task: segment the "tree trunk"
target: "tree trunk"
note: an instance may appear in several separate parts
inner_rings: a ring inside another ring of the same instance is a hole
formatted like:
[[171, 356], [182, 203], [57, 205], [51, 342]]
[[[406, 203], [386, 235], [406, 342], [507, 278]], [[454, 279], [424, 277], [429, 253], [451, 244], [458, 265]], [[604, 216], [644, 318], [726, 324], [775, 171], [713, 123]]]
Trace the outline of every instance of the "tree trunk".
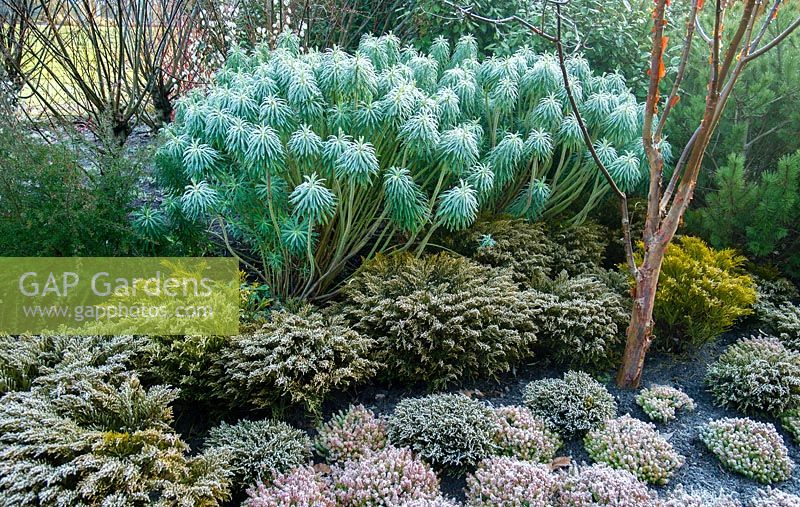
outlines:
[[624, 388], [635, 388], [639, 386], [646, 355], [650, 346], [652, 339], [654, 303], [659, 276], [667, 244], [656, 244], [645, 250], [644, 259], [638, 270], [633, 307], [631, 314], [631, 319], [627, 332], [626, 346], [621, 367], [617, 376], [617, 386]]

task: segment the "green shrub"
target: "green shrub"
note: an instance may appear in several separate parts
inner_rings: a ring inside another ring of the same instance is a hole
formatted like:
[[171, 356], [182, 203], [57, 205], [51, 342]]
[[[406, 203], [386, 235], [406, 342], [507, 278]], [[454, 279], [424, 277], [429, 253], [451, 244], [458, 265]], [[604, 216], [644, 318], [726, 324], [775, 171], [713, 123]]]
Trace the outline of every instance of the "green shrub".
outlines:
[[[176, 122], [166, 130], [158, 158], [159, 176], [167, 195], [159, 214], [178, 217], [190, 232], [216, 221], [214, 231], [246, 249], [279, 296], [325, 296], [356, 258], [392, 248], [423, 248], [435, 230], [461, 231], [474, 221], [480, 208], [531, 219], [568, 214], [580, 222], [607, 189], [585, 157], [581, 133], [565, 99], [556, 57], [523, 49], [509, 57], [482, 59], [474, 39], [465, 35], [452, 49], [446, 40], [438, 40], [426, 55], [408, 47], [401, 50], [399, 40], [392, 35], [363, 38], [355, 56], [339, 50], [299, 52], [300, 40], [285, 31], [278, 39], [275, 51], [260, 47], [250, 55], [235, 50], [206, 93], [194, 92], [183, 98], [176, 112]], [[639, 137], [640, 108], [619, 74], [594, 76], [586, 61], [577, 56], [569, 58], [568, 66], [591, 132], [626, 192], [645, 179]]]
[[587, 274], [568, 279], [563, 272], [558, 278], [542, 287], [541, 291], [534, 291], [533, 306], [535, 318], [534, 323], [539, 330], [540, 346], [546, 354], [561, 363], [571, 366], [599, 369], [615, 365], [622, 352], [624, 338], [630, 314], [629, 301], [610, 289], [598, 276]]
[[375, 416], [373, 412], [362, 405], [350, 406], [347, 411], [341, 411], [333, 415], [330, 420], [319, 428], [315, 444], [317, 451], [330, 462], [339, 462], [359, 458], [368, 453], [382, 450], [386, 447], [388, 439], [386, 421]]
[[794, 409], [783, 413], [780, 417], [781, 426], [792, 438], [796, 443], [800, 443], [800, 409]]
[[228, 498], [230, 483], [223, 458], [212, 452], [189, 458], [189, 448], [171, 428], [172, 414], [169, 405], [176, 398], [173, 390], [160, 386], [145, 389], [134, 374], [109, 374], [101, 368], [85, 368], [77, 376], [74, 371], [65, 376], [54, 375], [53, 382], [35, 386], [31, 391], [6, 393], [0, 404], [0, 496], [10, 505], [30, 506], [47, 505], [111, 505], [216, 506]]
[[387, 375], [405, 382], [428, 382], [435, 388], [472, 378], [506, 372], [528, 355], [536, 338], [535, 315], [530, 304], [532, 294], [520, 290], [513, 281], [510, 273], [482, 266], [466, 258], [443, 254], [420, 258], [402, 255], [380, 256], [366, 264], [344, 289], [346, 297], [344, 309], [359, 331], [375, 338], [378, 358], [387, 365]]
[[604, 386], [585, 373], [577, 371], [566, 372], [562, 379], [556, 378], [541, 379], [530, 383], [523, 389], [523, 400], [535, 415], [541, 417], [554, 429], [566, 437], [582, 434], [600, 426], [607, 420], [616, 416], [617, 404], [613, 397]]
[[607, 420], [603, 427], [591, 430], [584, 439], [585, 447], [592, 460], [604, 463], [616, 469], [622, 469], [630, 472], [643, 482], [660, 485], [666, 484], [672, 476], [684, 464], [684, 458], [675, 451], [673, 447], [655, 428], [653, 424], [644, 422], [626, 415], [619, 418]]
[[324, 315], [307, 306], [296, 312], [285, 310], [273, 312], [270, 321], [253, 333], [232, 337], [229, 345], [223, 349], [219, 362], [223, 371], [217, 393], [219, 398], [243, 405], [278, 408], [276, 404], [288, 402], [301, 405], [318, 416], [323, 400], [332, 390], [343, 389], [366, 380], [375, 375], [378, 365], [372, 358], [374, 347], [373, 341], [347, 326], [344, 318], [338, 315]]
[[204, 443], [205, 448], [226, 456], [227, 467], [232, 473], [238, 484], [249, 485], [259, 481], [270, 481], [275, 474], [287, 472], [296, 467], [308, 463], [311, 457], [311, 441], [305, 432], [280, 421], [263, 420], [259, 421], [242, 420], [233, 425], [223, 423], [211, 429]]
[[49, 143], [25, 131], [22, 125], [11, 127], [2, 119], [0, 123], [0, 159], [3, 163], [0, 179], [0, 250], [6, 256], [111, 256], [130, 255], [144, 247], [129, 223], [128, 215], [132, 209], [141, 167], [140, 157], [117, 146], [113, 139], [103, 139], [99, 146], [85, 142], [76, 135], [62, 142]]
[[500, 429], [494, 412], [482, 402], [473, 400], [461, 394], [439, 394], [418, 398], [407, 398], [398, 403], [388, 422], [388, 433], [390, 441], [395, 445], [409, 448], [435, 466], [461, 471], [475, 466], [482, 460], [494, 454], [498, 449], [494, 439]]
[[726, 418], [710, 422], [700, 429], [700, 439], [725, 467], [732, 471], [766, 484], [788, 480], [795, 465], [788, 456], [788, 451], [781, 437], [771, 423], [761, 423], [745, 418]]
[[660, 385], [654, 385], [649, 388], [643, 389], [636, 397], [636, 403], [641, 406], [650, 419], [665, 423], [676, 419], [676, 413], [678, 410], [687, 411], [691, 411], [695, 409], [694, 401], [685, 393], [679, 389], [670, 386]]
[[717, 404], [734, 408], [745, 413], [765, 413], [777, 415], [787, 410], [800, 407], [800, 353], [789, 350], [773, 337], [755, 337], [747, 339], [743, 339], [732, 345], [707, 369], [706, 382]]
[[752, 278], [740, 269], [745, 259], [731, 250], [716, 250], [709, 248], [701, 239], [685, 236], [676, 239], [667, 249], [659, 280], [654, 310], [654, 318], [657, 328], [657, 342], [660, 346], [674, 350], [693, 350], [714, 339], [733, 325], [738, 318], [750, 314], [756, 295]]

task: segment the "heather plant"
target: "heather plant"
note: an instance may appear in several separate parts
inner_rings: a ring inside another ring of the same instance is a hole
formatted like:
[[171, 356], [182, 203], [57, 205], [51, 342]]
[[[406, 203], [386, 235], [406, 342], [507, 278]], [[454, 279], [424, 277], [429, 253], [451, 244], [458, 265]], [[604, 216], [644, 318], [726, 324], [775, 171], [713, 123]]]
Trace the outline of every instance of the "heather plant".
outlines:
[[[158, 158], [159, 176], [167, 194], [163, 214], [180, 216], [202, 228], [215, 221], [213, 231], [263, 276], [278, 296], [326, 296], [352, 261], [394, 247], [421, 251], [436, 230], [459, 231], [473, 223], [479, 210], [504, 211], [529, 219], [566, 214], [571, 221], [581, 222], [609, 188], [586, 153], [579, 125], [567, 102], [557, 61], [553, 54], [536, 54], [527, 47], [507, 57], [481, 58], [474, 38], [463, 35], [453, 47], [441, 38], [426, 53], [406, 48], [394, 36], [364, 37], [354, 55], [338, 49], [301, 52], [298, 37], [286, 31], [279, 36], [274, 51], [261, 46], [252, 53], [233, 52], [207, 92], [190, 92], [178, 105], [175, 123], [166, 130]], [[616, 180], [628, 192], [645, 180], [639, 135], [641, 109], [619, 74], [595, 76], [583, 57], [568, 58], [569, 79], [580, 107], [584, 110], [590, 134]]]
[[800, 307], [790, 302], [786, 302], [777, 306], [767, 303], [760, 304], [757, 310], [759, 321], [759, 327], [763, 330], [778, 338], [784, 346], [792, 350], [800, 352]]
[[270, 321], [254, 332], [231, 338], [230, 344], [222, 350], [220, 361], [222, 371], [218, 380], [217, 396], [236, 404], [278, 408], [283, 403], [299, 404], [318, 416], [323, 399], [334, 389], [343, 389], [373, 377], [379, 364], [371, 359], [374, 343], [371, 339], [350, 328], [341, 315], [325, 315], [306, 306], [296, 311], [284, 310], [273, 312]]
[[562, 474], [556, 495], [554, 505], [560, 507], [651, 507], [655, 500], [645, 484], [636, 479], [634, 475], [627, 471], [615, 469], [603, 464], [573, 467]]
[[377, 359], [386, 364], [386, 375], [404, 382], [426, 382], [435, 388], [472, 378], [495, 375], [509, 370], [531, 354], [531, 347], [536, 340], [535, 309], [529, 304], [532, 295], [518, 288], [509, 272], [482, 266], [466, 258], [441, 253], [436, 255], [420, 258], [405, 254], [377, 257], [364, 265], [346, 286], [344, 310], [359, 332], [375, 338]]
[[585, 433], [601, 425], [607, 420], [616, 417], [617, 405], [613, 397], [604, 386], [585, 373], [577, 371], [567, 371], [562, 378], [548, 378], [531, 382], [523, 389], [523, 398], [525, 403], [531, 410], [533, 414], [544, 419], [549, 426], [567, 438]]
[[603, 427], [591, 431], [586, 435], [584, 442], [587, 452], [594, 461], [605, 463], [613, 468], [627, 470], [640, 480], [651, 484], [664, 485], [684, 463], [684, 458], [675, 451], [673, 447], [655, 428], [653, 424], [641, 421], [628, 415], [606, 421]]
[[701, 490], [686, 490], [681, 484], [674, 489], [664, 499], [660, 499], [657, 504], [658, 507], [742, 507], [742, 504], [738, 500], [722, 491], [717, 492], [713, 492]]
[[535, 416], [528, 408], [516, 406], [506, 406], [493, 408], [498, 420], [499, 430], [494, 438], [498, 448], [497, 454], [505, 455], [523, 460], [544, 463], [550, 463], [561, 446], [562, 442], [558, 434], [551, 430], [541, 418]]
[[774, 337], [761, 336], [743, 339], [731, 345], [708, 369], [706, 376], [706, 383], [717, 404], [733, 408], [745, 413], [765, 413], [777, 416], [784, 411], [800, 407], [800, 353], [788, 349]]
[[797, 507], [800, 503], [800, 497], [780, 490], [768, 487], [765, 489], [759, 489], [750, 501], [748, 505], [750, 507]]
[[794, 409], [783, 413], [780, 417], [781, 426], [792, 438], [794, 442], [800, 444], [800, 410]]
[[105, 505], [216, 506], [229, 497], [230, 481], [223, 456], [211, 452], [189, 458], [189, 447], [170, 427], [172, 416], [170, 405], [177, 395], [174, 390], [161, 386], [145, 389], [134, 374], [126, 373], [111, 373], [99, 367], [87, 367], [64, 374], [50, 373], [50, 383], [37, 381], [31, 390], [7, 393], [0, 404], [0, 495], [8, 505], [30, 506], [45, 505]]
[[597, 370], [611, 366], [616, 363], [623, 350], [623, 338], [630, 312], [630, 302], [611, 289], [597, 275], [585, 274], [569, 279], [564, 271], [554, 281], [542, 285], [540, 290], [531, 292], [535, 296], [531, 305], [535, 312], [535, 322], [540, 340], [540, 348], [560, 363], [575, 367], [584, 367]]
[[285, 473], [277, 474], [269, 484], [260, 483], [248, 491], [248, 498], [243, 504], [247, 507], [336, 507], [337, 505], [331, 490], [329, 479], [323, 476], [310, 466], [302, 466]]
[[695, 408], [695, 404], [691, 397], [679, 389], [670, 386], [662, 385], [654, 385], [649, 388], [643, 389], [636, 397], [636, 403], [640, 406], [650, 419], [664, 423], [675, 420], [677, 411], [693, 411]]
[[257, 421], [242, 420], [232, 425], [224, 422], [211, 429], [204, 443], [205, 448], [226, 455], [228, 468], [238, 483], [248, 485], [257, 482], [268, 482], [275, 474], [288, 472], [292, 469], [311, 461], [311, 442], [306, 433], [280, 421], [265, 420]]
[[401, 507], [458, 507], [461, 505], [455, 501], [444, 497], [438, 497], [434, 499], [416, 499], [407, 501], [402, 503]]
[[361, 405], [351, 406], [345, 411], [336, 412], [328, 421], [319, 428], [315, 446], [319, 454], [325, 457], [328, 462], [339, 462], [348, 460], [359, 459], [368, 453], [382, 450], [387, 446], [388, 438], [386, 421], [378, 417], [370, 410]]
[[467, 477], [467, 484], [465, 492], [467, 507], [514, 507], [523, 505], [529, 507], [548, 507], [552, 505], [552, 496], [557, 486], [557, 478], [548, 465], [507, 457], [497, 457], [481, 461], [476, 471]]
[[780, 435], [772, 424], [757, 422], [747, 418], [727, 418], [711, 421], [700, 429], [700, 439], [727, 469], [766, 484], [788, 480], [791, 475], [794, 465], [788, 455], [788, 451]]
[[436, 394], [420, 398], [407, 398], [398, 403], [388, 422], [388, 433], [390, 442], [395, 445], [409, 448], [434, 466], [450, 469], [459, 472], [467, 468], [476, 466], [480, 461], [496, 453], [499, 448], [494, 440], [500, 428], [495, 415], [491, 408], [479, 401], [473, 400], [462, 394]]
[[654, 312], [658, 338], [657, 342], [663, 347], [674, 350], [695, 350], [730, 328], [738, 318], [752, 313], [751, 307], [757, 298], [752, 278], [742, 270], [745, 259], [731, 250], [713, 250], [698, 238], [684, 236], [679, 238], [668, 247], [660, 274]]
[[439, 480], [430, 466], [413, 454], [410, 450], [388, 447], [384, 450], [368, 454], [361, 459], [348, 461], [333, 468], [331, 474], [337, 505], [344, 507], [375, 506], [400, 506], [412, 500], [434, 500], [439, 497]]

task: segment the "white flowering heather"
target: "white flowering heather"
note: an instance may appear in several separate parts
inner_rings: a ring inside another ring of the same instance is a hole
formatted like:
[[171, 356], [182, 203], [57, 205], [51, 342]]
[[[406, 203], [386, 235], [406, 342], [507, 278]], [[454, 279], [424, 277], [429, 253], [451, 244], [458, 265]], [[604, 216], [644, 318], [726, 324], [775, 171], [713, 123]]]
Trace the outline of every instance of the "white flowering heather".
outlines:
[[568, 371], [561, 379], [555, 378], [542, 379], [530, 383], [524, 389], [523, 396], [525, 404], [530, 408], [533, 414], [544, 419], [546, 423], [565, 437], [582, 434], [601, 425], [606, 420], [616, 416], [617, 404], [613, 397], [604, 386], [585, 373], [577, 371]]
[[682, 485], [678, 485], [675, 489], [668, 494], [665, 499], [660, 499], [657, 504], [658, 507], [743, 507], [738, 500], [722, 491], [717, 492], [713, 492], [701, 490], [686, 490]]
[[276, 475], [269, 485], [259, 484], [248, 491], [248, 499], [244, 502], [244, 507], [337, 507], [329, 480], [309, 466], [302, 466], [285, 473]]
[[758, 490], [747, 506], [749, 507], [800, 507], [800, 496], [784, 492], [780, 490], [768, 487], [765, 489]]
[[316, 450], [330, 462], [335, 462], [360, 458], [366, 453], [372, 451], [379, 451], [385, 448], [388, 440], [386, 424], [384, 419], [376, 417], [374, 413], [362, 405], [350, 406], [347, 411], [341, 411], [333, 415], [330, 420], [319, 428], [315, 444]]
[[721, 405], [731, 407], [745, 413], [754, 413], [763, 412], [773, 415], [778, 415], [787, 410], [800, 408], [800, 353], [786, 348], [779, 340], [773, 337], [759, 336], [740, 340], [732, 345], [709, 367], [706, 377], [706, 382], [716, 402]]
[[792, 438], [796, 443], [800, 444], [800, 410], [794, 409], [781, 414], [780, 418], [781, 426]]
[[516, 406], [506, 406], [493, 409], [498, 418], [499, 430], [495, 438], [500, 454], [536, 462], [548, 463], [552, 460], [562, 443], [558, 434], [551, 430], [542, 419], [534, 415], [528, 408]]
[[534, 507], [547, 507], [552, 505], [552, 496], [556, 487], [557, 476], [553, 473], [548, 465], [531, 462], [508, 457], [496, 457], [482, 461], [475, 472], [467, 477], [466, 496], [466, 506], [471, 507], [515, 507], [519, 506]]
[[605, 463], [612, 467], [629, 471], [642, 481], [660, 485], [666, 484], [677, 469], [683, 465], [684, 459], [665, 438], [660, 435], [653, 424], [638, 420], [627, 415], [606, 421], [603, 427], [589, 431], [584, 440], [585, 447], [589, 455], [594, 461]]
[[726, 418], [709, 422], [700, 430], [700, 438], [708, 448], [721, 462], [728, 469], [766, 484], [783, 481], [789, 478], [794, 467], [782, 438], [772, 424], [757, 422], [747, 418]]
[[311, 442], [306, 433], [283, 422], [267, 420], [255, 421], [243, 420], [233, 425], [223, 423], [211, 429], [204, 443], [206, 448], [220, 451], [228, 456], [228, 466], [237, 480], [244, 484], [251, 484], [257, 481], [268, 481], [273, 474], [286, 472], [309, 461], [311, 457]]
[[637, 404], [641, 406], [650, 419], [662, 422], [667, 422], [676, 419], [676, 412], [680, 410], [691, 411], [695, 409], [694, 401], [684, 392], [674, 387], [662, 385], [654, 385], [649, 388], [642, 390], [636, 397]]
[[335, 466], [331, 472], [337, 503], [340, 507], [381, 506], [392, 507], [403, 505], [410, 500], [435, 500], [439, 495], [439, 480], [428, 464], [416, 457], [411, 450], [390, 447], [380, 451], [368, 454], [359, 460], [350, 461]]
[[560, 479], [560, 484], [556, 493], [554, 505], [558, 507], [652, 507], [655, 503], [655, 499], [645, 484], [640, 481], [632, 474], [624, 470], [614, 469], [602, 463], [589, 466], [573, 467], [566, 472], [562, 472]]
[[459, 503], [453, 500], [443, 497], [438, 497], [434, 499], [419, 499], [407, 501], [401, 504], [401, 507], [458, 507], [461, 505]]
[[496, 416], [492, 410], [482, 402], [471, 399], [461, 394], [436, 394], [420, 398], [410, 398], [402, 400], [397, 406], [389, 419], [388, 432], [390, 441], [395, 445], [410, 448], [426, 460], [436, 466], [458, 470], [475, 466], [482, 460], [496, 453], [497, 447], [494, 440], [499, 428]]

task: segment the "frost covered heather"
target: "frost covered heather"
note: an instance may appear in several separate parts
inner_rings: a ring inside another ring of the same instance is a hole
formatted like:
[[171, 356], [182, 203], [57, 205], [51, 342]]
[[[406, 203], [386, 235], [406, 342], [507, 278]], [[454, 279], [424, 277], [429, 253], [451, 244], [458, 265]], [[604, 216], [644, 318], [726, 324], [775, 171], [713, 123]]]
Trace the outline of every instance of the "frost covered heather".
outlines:
[[614, 469], [604, 464], [597, 464], [589, 466], [573, 467], [561, 475], [555, 505], [567, 507], [651, 507], [656, 500], [645, 484], [636, 479], [634, 475], [627, 471]]
[[551, 430], [541, 418], [537, 417], [527, 408], [515, 406], [506, 406], [493, 409], [498, 419], [499, 429], [495, 437], [495, 441], [499, 449], [498, 453], [529, 461], [548, 463], [552, 460], [562, 443], [558, 434]]
[[386, 420], [375, 416], [373, 412], [362, 405], [351, 406], [345, 411], [341, 411], [333, 415], [330, 420], [320, 427], [315, 445], [319, 453], [330, 462], [336, 462], [361, 458], [368, 452], [379, 451], [386, 447], [388, 440]]
[[514, 507], [523, 505], [527, 507], [549, 507], [552, 503], [552, 497], [557, 485], [557, 477], [550, 471], [550, 466], [508, 457], [498, 457], [482, 461], [475, 472], [467, 477], [466, 498], [466, 507]]
[[289, 472], [276, 475], [269, 485], [261, 483], [248, 491], [248, 499], [243, 504], [247, 507], [336, 507], [336, 502], [330, 490], [330, 484], [328, 480], [309, 466], [304, 466], [293, 469]]
[[668, 422], [674, 420], [678, 411], [693, 411], [695, 407], [694, 401], [689, 396], [679, 389], [669, 386], [659, 385], [655, 385], [642, 390], [636, 398], [636, 402], [640, 405], [645, 413], [653, 420], [663, 422]]

